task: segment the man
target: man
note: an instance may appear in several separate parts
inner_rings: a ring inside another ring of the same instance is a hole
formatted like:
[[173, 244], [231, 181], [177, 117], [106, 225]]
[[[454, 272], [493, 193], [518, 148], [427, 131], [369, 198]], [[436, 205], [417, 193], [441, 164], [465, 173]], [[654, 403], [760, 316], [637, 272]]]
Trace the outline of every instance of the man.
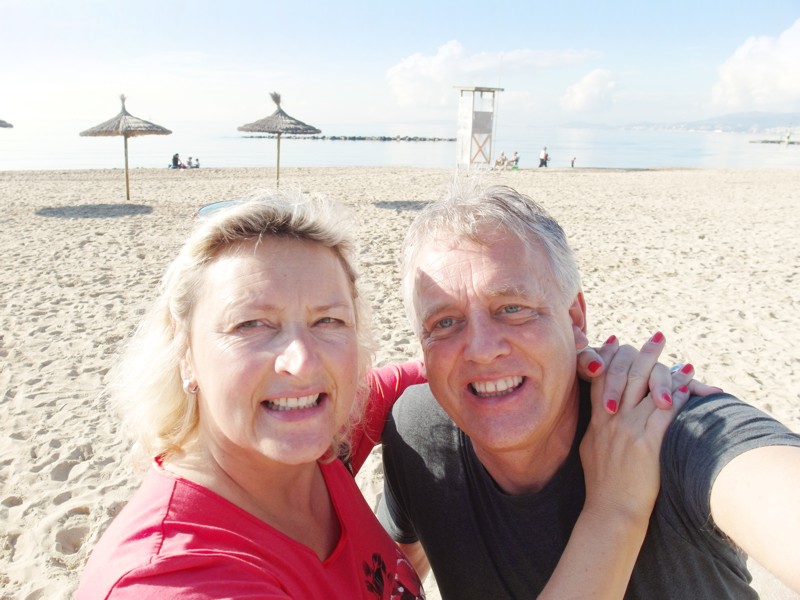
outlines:
[[[428, 560], [445, 599], [536, 597], [552, 575], [583, 505], [585, 492], [579, 449], [591, 413], [588, 390], [575, 379], [575, 351], [586, 344], [586, 311], [576, 264], [562, 229], [539, 205], [509, 188], [495, 187], [473, 197], [453, 197], [427, 207], [412, 226], [405, 241], [403, 275], [406, 307], [422, 346], [429, 384], [410, 388], [395, 407], [384, 433], [385, 488], [378, 514], [386, 528], [423, 570]], [[667, 431], [660, 455], [661, 487], [625, 598], [755, 598], [742, 549], [800, 593], [800, 437], [758, 410], [724, 393], [691, 398]]]
[[504, 166], [503, 170], [514, 169], [518, 168], [520, 158], [518, 152], [515, 150], [511, 158], [507, 160]]

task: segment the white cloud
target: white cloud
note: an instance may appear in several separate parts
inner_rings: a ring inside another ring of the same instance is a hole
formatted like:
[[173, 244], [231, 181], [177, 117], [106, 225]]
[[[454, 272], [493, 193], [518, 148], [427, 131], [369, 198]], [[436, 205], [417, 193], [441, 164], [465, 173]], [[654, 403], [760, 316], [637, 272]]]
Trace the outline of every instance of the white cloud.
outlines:
[[579, 81], [568, 88], [561, 100], [561, 106], [564, 111], [571, 112], [585, 111], [599, 108], [609, 105], [612, 99], [612, 94], [616, 87], [616, 82], [611, 72], [603, 69], [596, 69], [586, 75]]
[[712, 102], [717, 109], [730, 110], [770, 109], [777, 110], [795, 110], [800, 97], [800, 19], [776, 38], [765, 36], [748, 38], [718, 69], [719, 79], [712, 89]]
[[594, 52], [577, 50], [547, 51], [526, 49], [468, 54], [460, 42], [453, 40], [439, 47], [435, 55], [414, 54], [403, 59], [387, 71], [386, 76], [392, 95], [399, 106], [432, 107], [454, 106], [457, 97], [454, 86], [504, 86], [498, 84], [505, 75], [514, 72], [548, 69], [566, 65], [579, 64], [598, 56]]

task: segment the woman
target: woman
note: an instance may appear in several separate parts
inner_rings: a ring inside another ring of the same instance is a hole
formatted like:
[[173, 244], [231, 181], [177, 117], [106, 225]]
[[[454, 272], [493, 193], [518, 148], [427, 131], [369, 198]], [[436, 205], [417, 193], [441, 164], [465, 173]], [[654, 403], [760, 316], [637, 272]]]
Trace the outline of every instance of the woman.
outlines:
[[[372, 348], [365, 300], [357, 288], [349, 215], [342, 208], [316, 201], [275, 196], [242, 203], [202, 218], [165, 275], [158, 299], [134, 337], [117, 373], [116, 399], [127, 415], [126, 424], [141, 456], [152, 463], [140, 489], [105, 532], [89, 560], [76, 597], [81, 598], [422, 598], [422, 587], [409, 562], [380, 527], [345, 466], [353, 456], [356, 470], [374, 443], [387, 412], [404, 387], [421, 379], [419, 362], [383, 369], [367, 378]], [[589, 536], [598, 552], [615, 552], [604, 546], [603, 531], [594, 529]], [[565, 568], [580, 568], [587, 555], [580, 550]], [[376, 402], [362, 419], [370, 385]], [[664, 383], [664, 373], [655, 371], [650, 381]], [[615, 342], [604, 349], [606, 355], [616, 349]]]

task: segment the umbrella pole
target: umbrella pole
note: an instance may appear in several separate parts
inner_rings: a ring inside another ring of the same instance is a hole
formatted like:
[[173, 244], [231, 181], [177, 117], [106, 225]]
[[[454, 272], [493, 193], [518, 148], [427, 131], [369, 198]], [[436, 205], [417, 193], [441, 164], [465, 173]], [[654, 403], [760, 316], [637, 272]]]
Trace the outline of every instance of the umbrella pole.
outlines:
[[126, 191], [126, 195], [127, 201], [130, 201], [129, 183], [128, 164], [128, 136], [123, 134], [124, 142], [125, 166], [125, 175]]
[[279, 187], [279, 182], [280, 160], [280, 145], [281, 135], [280, 131], [277, 135], [277, 158], [276, 181], [276, 187], [280, 188]]

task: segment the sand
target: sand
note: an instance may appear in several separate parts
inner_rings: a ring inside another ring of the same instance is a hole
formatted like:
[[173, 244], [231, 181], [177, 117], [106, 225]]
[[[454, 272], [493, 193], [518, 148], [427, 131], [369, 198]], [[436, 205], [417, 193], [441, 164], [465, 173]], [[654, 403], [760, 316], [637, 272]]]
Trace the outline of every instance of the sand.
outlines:
[[[0, 359], [0, 598], [70, 598], [83, 565], [100, 534], [139, 484], [127, 461], [127, 447], [118, 432], [116, 418], [99, 399], [109, 367], [143, 311], [162, 272], [190, 228], [196, 207], [274, 185], [274, 169], [204, 169], [188, 171], [138, 169], [131, 172], [131, 201], [126, 203], [122, 170], [80, 171], [0, 172]], [[590, 337], [597, 344], [612, 334], [636, 345], [660, 329], [669, 339], [664, 362], [691, 361], [699, 377], [757, 405], [800, 432], [800, 354], [794, 338], [800, 330], [800, 187], [797, 170], [591, 170], [566, 168], [484, 174], [484, 182], [507, 183], [541, 201], [562, 222], [578, 254], [589, 311]], [[398, 292], [398, 251], [406, 226], [425, 202], [442, 196], [454, 174], [450, 170], [402, 168], [288, 169], [282, 171], [281, 186], [321, 193], [354, 207], [362, 223], [362, 265], [375, 313], [374, 325], [380, 345], [377, 364], [417, 355], [417, 345], [407, 327]], [[358, 478], [371, 505], [380, 493], [380, 463], [374, 456]], [[759, 571], [756, 584], [767, 598], [795, 598]]]

